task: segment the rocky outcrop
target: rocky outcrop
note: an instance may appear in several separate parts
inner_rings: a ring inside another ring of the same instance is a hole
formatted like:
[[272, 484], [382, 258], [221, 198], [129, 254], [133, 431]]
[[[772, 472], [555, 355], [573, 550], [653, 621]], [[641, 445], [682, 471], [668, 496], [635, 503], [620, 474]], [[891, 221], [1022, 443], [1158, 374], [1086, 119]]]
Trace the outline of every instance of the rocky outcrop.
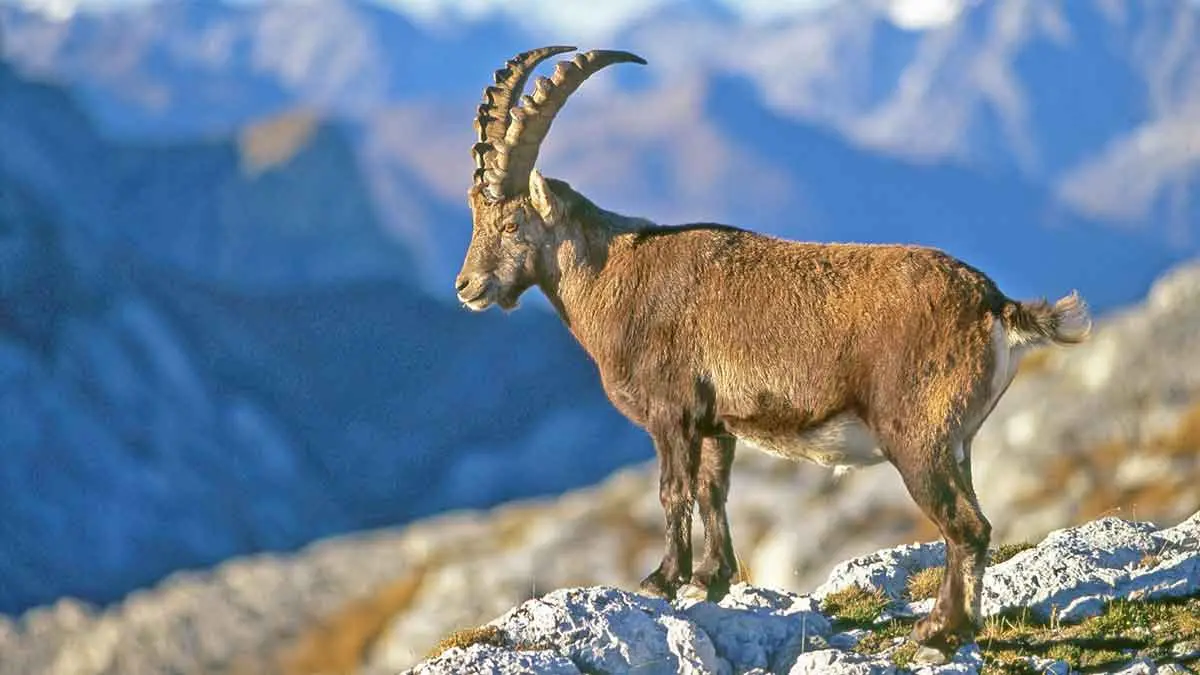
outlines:
[[[917, 545], [879, 552], [838, 565], [825, 583], [811, 595], [798, 595], [739, 584], [718, 604], [682, 600], [673, 604], [608, 587], [560, 589], [526, 602], [489, 623], [486, 643], [454, 646], [407, 671], [412, 675], [447, 675], [478, 672], [623, 673], [801, 674], [806, 673], [897, 673], [895, 640], [878, 650], [856, 648], [870, 631], [838, 631], [836, 618], [822, 613], [820, 599], [851, 586], [881, 590], [892, 602], [880, 617], [921, 616], [929, 611], [932, 601], [906, 602], [906, 583], [913, 575], [942, 562], [941, 545]], [[1101, 613], [1114, 599], [1149, 601], [1200, 595], [1200, 517], [1200, 513], [1170, 529], [1110, 517], [1053, 533], [1040, 544], [986, 570], [983, 614], [988, 618], [1026, 608], [1041, 618], [1071, 624]], [[918, 673], [979, 673], [986, 657], [978, 645], [969, 645], [945, 665], [908, 667]], [[1178, 672], [1176, 663], [1140, 656], [1130, 661], [1128, 672]], [[1029, 656], [1028, 665], [1042, 672], [1071, 672], [1068, 663]], [[1200, 653], [1180, 652], [1179, 660], [1196, 660]]]

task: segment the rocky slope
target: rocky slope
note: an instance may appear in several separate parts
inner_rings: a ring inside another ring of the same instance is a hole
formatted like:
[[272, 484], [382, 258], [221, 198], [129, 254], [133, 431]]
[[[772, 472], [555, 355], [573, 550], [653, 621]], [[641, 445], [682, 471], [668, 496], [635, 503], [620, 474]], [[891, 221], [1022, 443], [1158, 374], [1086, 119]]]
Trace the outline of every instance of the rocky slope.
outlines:
[[[1039, 655], [1047, 650], [1031, 645], [1027, 654], [1004, 655], [990, 635], [1000, 631], [998, 617], [1025, 613], [1036, 621], [1054, 623], [1047, 633], [1110, 612], [1123, 601], [1151, 602], [1200, 596], [1200, 513], [1175, 527], [1160, 530], [1153, 525], [1108, 518], [1052, 533], [1038, 545], [986, 570], [982, 611], [987, 623], [980, 644], [963, 647], [948, 664], [926, 665], [914, 661], [901, 636], [878, 642], [875, 633], [903, 626], [928, 613], [933, 600], [910, 601], [911, 580], [945, 561], [941, 544], [899, 547], [841, 563], [815, 592], [803, 596], [740, 584], [718, 604], [682, 600], [672, 604], [607, 587], [560, 589], [524, 603], [475, 631], [452, 638], [443, 652], [405, 672], [415, 675], [434, 675], [483, 672], [592, 673], [832, 674], [919, 673], [980, 673], [988, 665], [1022, 665], [1031, 672], [1073, 673], [1079, 664]], [[1144, 653], [1128, 646], [1108, 672], [1150, 673], [1187, 672], [1179, 663], [1200, 661], [1200, 626], [1181, 618], [1182, 625], [1158, 626], [1158, 631], [1180, 631]], [[863, 626], [846, 630], [833, 601], [846, 598], [848, 588], [878, 593], [882, 602], [857, 619]]]
[[[602, 585], [633, 589], [661, 554], [661, 515], [652, 465], [621, 470], [600, 485], [550, 500], [516, 502], [491, 511], [444, 514], [403, 528], [330, 539], [295, 554], [252, 557], [228, 562], [207, 573], [182, 573], [103, 611], [71, 601], [39, 609], [0, 626], [2, 662], [25, 673], [63, 662], [79, 673], [182, 671], [310, 673], [399, 670], [413, 665], [450, 631], [486, 623], [524, 601], [556, 589]], [[1158, 282], [1145, 303], [1099, 323], [1091, 344], [1032, 356], [975, 443], [976, 482], [998, 544], [1040, 538], [1053, 529], [1112, 514], [1170, 525], [1200, 510], [1200, 405], [1200, 264], [1175, 269]], [[736, 547], [754, 585], [781, 593], [808, 593], [827, 580], [834, 563], [900, 544], [938, 538], [910, 503], [895, 472], [885, 466], [854, 472], [838, 480], [817, 467], [784, 463], [749, 450], [737, 457], [729, 506]], [[1158, 538], [1146, 526], [1095, 526], [1141, 551]], [[851, 564], [896, 599], [907, 575], [876, 575], [867, 560]], [[925, 567], [938, 557], [936, 545], [924, 545], [894, 554]], [[1135, 578], [1110, 567], [1092, 578], [1127, 589]], [[1132, 552], [1111, 558], [1116, 568], [1127, 568]]]

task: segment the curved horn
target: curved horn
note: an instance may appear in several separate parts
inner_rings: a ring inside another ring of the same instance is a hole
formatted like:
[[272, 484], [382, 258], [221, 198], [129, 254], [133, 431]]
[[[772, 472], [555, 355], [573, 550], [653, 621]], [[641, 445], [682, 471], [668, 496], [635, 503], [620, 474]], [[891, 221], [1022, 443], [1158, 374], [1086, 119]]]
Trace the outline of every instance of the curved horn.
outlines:
[[[520, 96], [533, 69], [540, 63], [551, 56], [575, 50], [575, 46], [548, 46], [521, 53], [506, 62], [505, 66], [495, 71], [494, 76], [495, 85], [485, 88], [482, 102], [478, 108], [474, 124], [478, 137], [472, 148], [472, 153], [476, 163], [474, 178], [476, 184], [483, 182], [487, 173], [497, 171], [494, 149], [504, 142], [505, 134], [510, 122], [509, 112], [515, 97]], [[488, 181], [492, 192], [500, 180]], [[492, 199], [499, 199], [502, 195], [498, 193], [491, 193]]]
[[527, 179], [534, 167], [541, 144], [558, 112], [571, 94], [591, 75], [609, 65], [625, 62], [647, 64], [644, 59], [630, 52], [607, 50], [593, 50], [559, 63], [550, 78], [537, 77], [533, 94], [520, 97], [521, 106], [511, 109], [512, 122], [507, 130], [504, 142], [496, 146], [496, 163], [499, 175], [486, 177], [489, 182], [495, 178], [500, 193], [510, 195], [527, 190]]

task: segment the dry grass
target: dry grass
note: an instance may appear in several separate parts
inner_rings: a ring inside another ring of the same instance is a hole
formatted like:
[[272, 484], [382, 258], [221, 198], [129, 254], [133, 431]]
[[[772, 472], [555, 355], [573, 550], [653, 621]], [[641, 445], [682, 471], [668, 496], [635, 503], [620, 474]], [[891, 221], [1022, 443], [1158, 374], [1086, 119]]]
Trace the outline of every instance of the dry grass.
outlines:
[[[1177, 644], [1200, 644], [1200, 596], [1186, 599], [1150, 602], [1117, 601], [1110, 604], [1101, 615], [1070, 626], [1036, 619], [1026, 610], [988, 618], [978, 636], [978, 641], [983, 657], [982, 673], [989, 675], [1004, 673], [1035, 675], [1025, 658], [1031, 656], [1067, 661], [1075, 672], [1109, 672], [1137, 657], [1147, 657], [1159, 663], [1180, 660], [1172, 653]], [[915, 622], [911, 619], [897, 619], [871, 629], [855, 647], [855, 651], [866, 655], [887, 654], [899, 668], [910, 665], [916, 646], [908, 641], [897, 647], [897, 642], [910, 634]]]
[[1141, 558], [1137, 564], [1137, 568], [1152, 568], [1158, 565], [1161, 561], [1159, 555], [1148, 553]]
[[944, 566], [937, 566], [928, 568], [910, 576], [907, 583], [907, 593], [910, 600], [917, 601], [935, 597], [942, 584], [944, 576]]
[[507, 636], [501, 628], [494, 626], [482, 626], [457, 631], [440, 640], [426, 656], [426, 660], [436, 658], [449, 649], [456, 647], [465, 648], [475, 644], [486, 644], [501, 647], [506, 644]]
[[372, 595], [349, 604], [297, 638], [280, 658], [281, 672], [285, 675], [337, 675], [355, 673], [360, 668], [368, 651], [393, 618], [409, 607], [419, 591], [425, 572], [423, 568], [392, 583], [382, 587]]
[[752, 585], [753, 581], [752, 570], [745, 563], [735, 548], [734, 554], [737, 565], [737, 571], [732, 580], [732, 584], [743, 583]]
[[913, 658], [918, 648], [916, 644], [906, 639], [912, 631], [914, 621], [906, 619], [901, 620], [892, 620], [880, 626], [875, 626], [854, 646], [854, 651], [866, 655], [886, 654], [897, 667], [904, 668], [911, 664]]

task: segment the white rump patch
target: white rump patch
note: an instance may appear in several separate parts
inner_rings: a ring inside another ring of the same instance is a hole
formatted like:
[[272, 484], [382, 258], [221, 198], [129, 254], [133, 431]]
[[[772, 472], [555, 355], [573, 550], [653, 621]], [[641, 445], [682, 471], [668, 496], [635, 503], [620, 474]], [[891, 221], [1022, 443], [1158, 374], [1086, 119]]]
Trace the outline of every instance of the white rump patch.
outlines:
[[994, 353], [994, 369], [990, 385], [990, 397], [988, 405], [985, 409], [990, 410], [1000, 396], [1007, 388], [1015, 376], [1022, 356], [1027, 352], [1028, 348], [1011, 342], [1003, 323], [998, 317], [993, 320], [992, 339], [992, 345]]

